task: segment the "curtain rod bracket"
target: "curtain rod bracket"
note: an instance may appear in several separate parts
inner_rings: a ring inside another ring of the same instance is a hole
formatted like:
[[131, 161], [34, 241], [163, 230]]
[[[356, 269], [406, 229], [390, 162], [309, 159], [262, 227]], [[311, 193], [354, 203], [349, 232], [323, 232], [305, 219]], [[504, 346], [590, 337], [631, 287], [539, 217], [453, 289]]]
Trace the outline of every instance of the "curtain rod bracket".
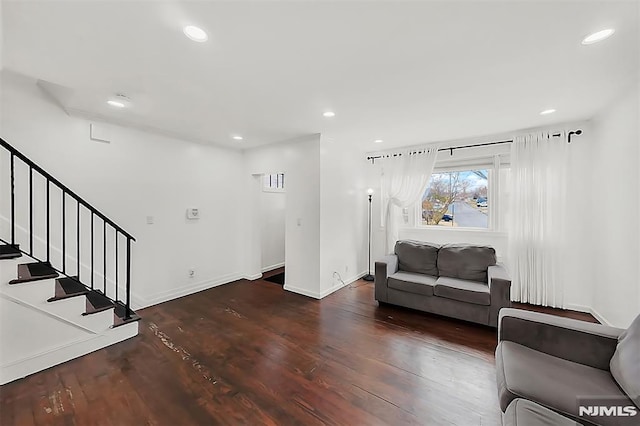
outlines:
[[580, 129], [579, 129], [575, 131], [570, 131], [568, 134], [567, 142], [570, 143], [571, 143], [571, 136], [575, 134], [575, 135], [579, 135], [578, 136], [582, 134], [582, 130]]

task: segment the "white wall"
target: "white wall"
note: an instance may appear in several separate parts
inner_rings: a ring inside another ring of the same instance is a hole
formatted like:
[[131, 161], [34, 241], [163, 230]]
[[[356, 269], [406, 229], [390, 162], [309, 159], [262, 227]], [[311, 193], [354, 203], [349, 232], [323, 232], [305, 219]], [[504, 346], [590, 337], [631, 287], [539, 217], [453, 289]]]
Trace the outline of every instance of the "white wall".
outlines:
[[243, 205], [244, 232], [242, 242], [245, 275], [255, 279], [261, 275], [261, 255], [259, 206], [261, 194], [261, 174], [273, 172], [283, 172], [286, 177], [285, 257], [285, 289], [312, 297], [319, 297], [320, 293], [320, 147], [320, 135], [313, 135], [297, 140], [244, 151], [244, 165], [245, 199]]
[[[0, 71], [2, 71], [4, 62], [4, 56], [3, 58], [4, 50], [4, 31], [0, 30]], [[3, 21], [3, 2], [0, 2], [0, 23], [4, 22]]]
[[594, 267], [594, 310], [614, 326], [626, 327], [640, 311], [640, 277], [638, 266], [640, 255], [639, 247], [640, 235], [639, 225], [640, 211], [638, 203], [638, 196], [640, 187], [639, 162], [640, 133], [638, 128], [640, 120], [638, 85], [628, 90], [622, 97], [593, 120], [595, 137], [593, 148], [593, 165], [591, 169], [592, 205], [589, 226], [584, 228], [585, 233], [593, 233], [593, 245], [592, 256], [588, 260]]
[[286, 192], [272, 192], [262, 191], [260, 203], [261, 239], [262, 260], [261, 264], [263, 272], [284, 265], [285, 259], [286, 196]]
[[[110, 126], [111, 144], [89, 140], [89, 121], [67, 115], [44, 95], [32, 79], [5, 71], [1, 75], [0, 133], [3, 138], [72, 189], [138, 239], [133, 245], [132, 288], [135, 305], [144, 306], [173, 298], [241, 277], [238, 234], [241, 226], [238, 210], [242, 197], [242, 153], [188, 142], [117, 126]], [[197, 221], [187, 221], [185, 213], [187, 207], [200, 207], [202, 218]], [[147, 215], [156, 218], [153, 225], [146, 225]], [[195, 268], [196, 276], [189, 279], [187, 271]], [[134, 110], [121, 112], [134, 114]]]
[[593, 208], [593, 195], [590, 183], [590, 178], [592, 171], [592, 147], [595, 138], [591, 123], [585, 122], [565, 127], [574, 129], [579, 128], [583, 130], [583, 134], [579, 136], [574, 136], [569, 151], [569, 162], [567, 166], [567, 210], [561, 213], [565, 215], [567, 249], [563, 256], [564, 294], [564, 306], [569, 309], [591, 313], [594, 296], [593, 279], [593, 264], [588, 260], [592, 254], [593, 237], [591, 232], [585, 232], [590, 226], [589, 222]]
[[368, 200], [366, 192], [366, 169], [367, 165], [364, 152], [349, 147], [349, 143], [343, 143], [323, 135], [321, 142], [320, 159], [321, 180], [320, 201], [321, 212], [320, 227], [320, 277], [322, 297], [342, 287], [344, 283], [348, 284], [363, 276], [367, 271], [367, 258], [368, 254], [367, 241]]

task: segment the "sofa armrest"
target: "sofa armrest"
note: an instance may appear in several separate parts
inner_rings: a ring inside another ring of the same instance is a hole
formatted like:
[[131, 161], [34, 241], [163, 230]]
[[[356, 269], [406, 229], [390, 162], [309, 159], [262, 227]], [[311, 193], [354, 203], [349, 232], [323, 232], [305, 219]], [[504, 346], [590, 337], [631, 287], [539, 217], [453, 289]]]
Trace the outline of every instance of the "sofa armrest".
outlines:
[[619, 336], [624, 330], [599, 324], [518, 309], [507, 309], [500, 310], [499, 319], [498, 337], [499, 341], [511, 341], [550, 355], [603, 370], [609, 370], [609, 363], [616, 349]]
[[387, 277], [398, 271], [398, 259], [396, 255], [388, 255], [375, 262], [375, 274], [374, 278], [375, 292], [375, 299], [381, 302], [387, 302], [388, 299], [387, 294]]
[[491, 302], [490, 309], [489, 325], [497, 328], [499, 311], [503, 308], [511, 308], [511, 298], [510, 294], [511, 284], [511, 279], [505, 267], [500, 264], [489, 266], [487, 271], [488, 275], [488, 286], [489, 284]]

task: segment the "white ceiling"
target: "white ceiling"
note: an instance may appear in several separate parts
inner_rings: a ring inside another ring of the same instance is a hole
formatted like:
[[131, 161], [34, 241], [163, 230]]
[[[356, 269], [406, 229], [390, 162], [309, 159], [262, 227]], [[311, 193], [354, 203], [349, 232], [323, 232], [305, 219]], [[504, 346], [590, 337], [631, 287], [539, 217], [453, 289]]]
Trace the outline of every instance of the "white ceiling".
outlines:
[[[297, 2], [58, 1], [3, 1], [3, 65], [8, 69], [53, 83], [53, 92], [68, 111], [227, 146], [245, 148], [320, 132], [338, 141], [372, 149], [496, 133], [592, 117], [638, 78], [639, 33], [638, 2], [589, 1], [485, 2], [410, 2], [388, 1]], [[579, 43], [586, 34], [612, 26], [617, 34], [602, 43], [584, 47]], [[198, 44], [183, 36], [182, 27], [191, 23], [208, 31], [210, 41]], [[133, 107], [117, 111], [104, 103], [109, 95], [121, 92], [132, 98]], [[337, 112], [332, 120], [321, 117], [326, 108]], [[539, 112], [550, 107], [558, 113], [540, 117]], [[242, 143], [230, 139], [234, 133], [244, 136]], [[386, 143], [373, 146], [373, 139], [384, 139]]]

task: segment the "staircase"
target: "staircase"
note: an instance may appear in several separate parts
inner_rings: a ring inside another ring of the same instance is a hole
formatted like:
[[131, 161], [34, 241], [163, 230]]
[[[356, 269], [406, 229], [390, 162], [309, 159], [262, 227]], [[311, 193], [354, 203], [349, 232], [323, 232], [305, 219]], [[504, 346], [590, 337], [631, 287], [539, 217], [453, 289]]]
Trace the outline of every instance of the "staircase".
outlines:
[[4, 140], [0, 139], [0, 336], [3, 344], [0, 353], [0, 385], [138, 335], [139, 316], [130, 308], [131, 280], [131, 243], [136, 240], [123, 229]]

